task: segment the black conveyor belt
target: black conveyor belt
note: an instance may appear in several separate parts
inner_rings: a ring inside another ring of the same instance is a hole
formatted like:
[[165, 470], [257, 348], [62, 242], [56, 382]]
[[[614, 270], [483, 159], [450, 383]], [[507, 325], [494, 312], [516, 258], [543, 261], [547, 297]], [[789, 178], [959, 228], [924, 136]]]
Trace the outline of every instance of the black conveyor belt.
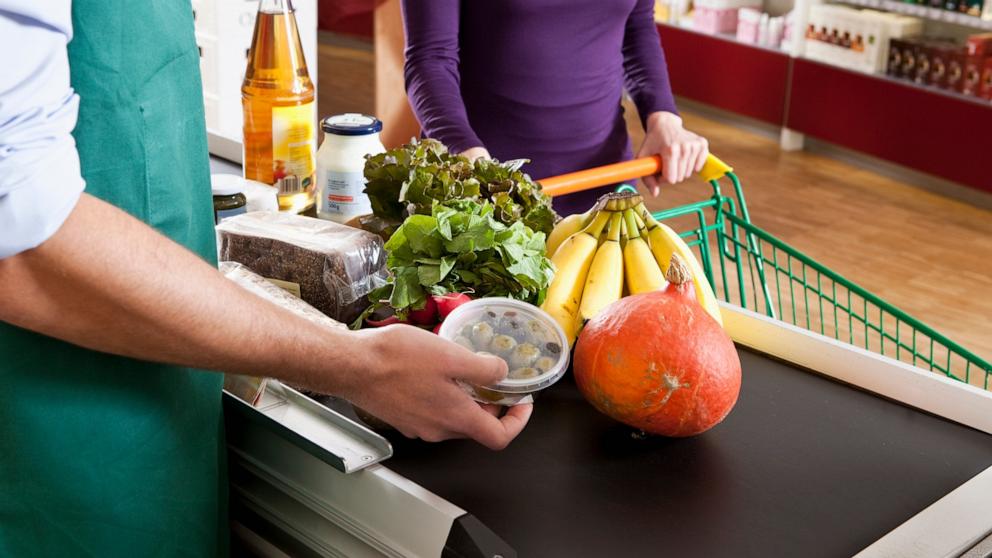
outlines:
[[385, 465], [475, 515], [525, 557], [590, 556], [819, 556], [830, 557], [851, 556], [992, 464], [992, 436], [937, 418], [742, 349], [744, 380], [740, 400], [728, 419], [709, 432], [691, 439], [633, 438], [630, 430], [600, 415], [581, 398], [570, 375], [541, 395], [527, 430], [503, 452], [491, 452], [467, 440], [430, 444], [391, 436], [396, 454]]

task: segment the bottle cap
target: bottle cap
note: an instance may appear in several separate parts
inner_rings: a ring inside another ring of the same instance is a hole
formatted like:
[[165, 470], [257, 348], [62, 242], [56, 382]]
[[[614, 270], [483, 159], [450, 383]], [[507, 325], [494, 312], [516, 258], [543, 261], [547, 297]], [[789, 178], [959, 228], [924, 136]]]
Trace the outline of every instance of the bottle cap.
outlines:
[[348, 113], [329, 117], [322, 120], [321, 127], [324, 132], [337, 135], [348, 136], [357, 136], [373, 134], [381, 131], [383, 126], [382, 122], [375, 117], [356, 113]]

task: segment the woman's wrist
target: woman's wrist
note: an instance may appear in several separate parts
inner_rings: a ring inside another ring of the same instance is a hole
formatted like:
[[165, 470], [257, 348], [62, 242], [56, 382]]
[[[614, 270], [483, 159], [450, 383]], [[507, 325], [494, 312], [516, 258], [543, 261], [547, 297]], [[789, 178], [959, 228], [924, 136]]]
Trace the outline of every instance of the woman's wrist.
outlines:
[[674, 113], [666, 111], [657, 111], [648, 115], [648, 117], [645, 122], [648, 131], [658, 128], [673, 125], [682, 126], [682, 118], [678, 115]]

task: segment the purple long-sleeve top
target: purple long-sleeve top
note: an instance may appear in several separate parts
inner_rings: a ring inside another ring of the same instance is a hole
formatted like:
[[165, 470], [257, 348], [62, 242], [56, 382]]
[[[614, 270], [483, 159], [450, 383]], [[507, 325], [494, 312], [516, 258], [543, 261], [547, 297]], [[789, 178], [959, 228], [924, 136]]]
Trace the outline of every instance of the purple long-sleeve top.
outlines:
[[[537, 179], [629, 159], [632, 155], [620, 101], [624, 87], [629, 92], [643, 121], [653, 111], [676, 111], [653, 13], [654, 0], [402, 0], [407, 39], [405, 78], [411, 105], [425, 136], [438, 139], [455, 152], [482, 145], [499, 160], [531, 159], [525, 170]], [[562, 214], [586, 211], [603, 189], [557, 198], [554, 207]]]

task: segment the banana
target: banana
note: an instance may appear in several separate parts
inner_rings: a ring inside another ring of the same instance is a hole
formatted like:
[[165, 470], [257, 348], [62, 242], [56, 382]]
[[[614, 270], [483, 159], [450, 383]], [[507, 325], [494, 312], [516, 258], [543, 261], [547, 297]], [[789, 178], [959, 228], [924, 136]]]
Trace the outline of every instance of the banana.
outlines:
[[548, 237], [546, 241], [546, 253], [550, 256], [554, 255], [556, 251], [563, 241], [583, 228], [590, 222], [592, 216], [595, 212], [595, 206], [585, 213], [569, 215], [557, 223]]
[[620, 233], [623, 215], [619, 213], [613, 213], [610, 219], [608, 238], [597, 250], [586, 278], [581, 301], [580, 310], [581, 317], [586, 320], [591, 319], [605, 307], [620, 298], [623, 290], [623, 257], [620, 245]]
[[562, 328], [568, 341], [569, 347], [573, 345], [584, 324], [580, 314], [577, 312], [573, 315], [562, 309], [555, 311], [549, 308], [548, 313]]
[[650, 244], [650, 248], [658, 264], [665, 273], [668, 269], [671, 261], [672, 254], [677, 253], [689, 268], [695, 288], [697, 300], [703, 307], [719, 324], [723, 325], [721, 313], [716, 297], [700, 263], [690, 248], [675, 231], [668, 226], [655, 220], [642, 204], [638, 209], [646, 223], [646, 232]]
[[631, 294], [636, 294], [653, 291], [663, 288], [667, 282], [646, 241], [639, 234], [635, 215], [633, 210], [627, 210], [624, 214], [627, 225], [627, 242], [623, 249], [623, 258], [627, 288]]
[[552, 261], [556, 270], [555, 275], [548, 289], [542, 308], [554, 317], [566, 332], [575, 331], [574, 322], [578, 313], [586, 278], [598, 245], [598, 238], [612, 213], [605, 211], [599, 211], [585, 228], [567, 238], [555, 252]]

